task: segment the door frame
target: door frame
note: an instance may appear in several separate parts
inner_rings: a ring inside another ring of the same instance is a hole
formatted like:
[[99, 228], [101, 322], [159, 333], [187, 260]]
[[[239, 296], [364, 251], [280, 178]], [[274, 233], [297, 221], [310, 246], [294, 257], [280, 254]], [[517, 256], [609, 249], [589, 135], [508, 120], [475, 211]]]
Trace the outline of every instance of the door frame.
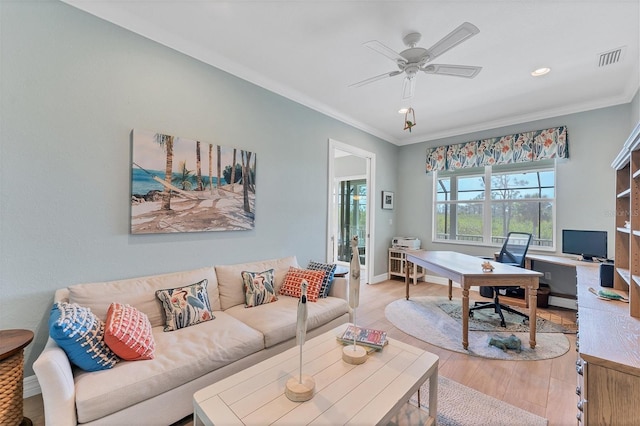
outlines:
[[365, 177], [367, 184], [366, 227], [365, 256], [365, 265], [367, 281], [369, 281], [373, 278], [374, 266], [374, 258], [372, 250], [375, 246], [375, 234], [374, 230], [376, 197], [375, 182], [376, 154], [344, 143], [333, 139], [329, 139], [328, 172], [328, 197], [326, 255], [328, 261], [334, 262], [337, 257], [336, 253], [337, 237], [337, 219], [336, 215], [337, 201], [333, 194], [337, 194], [335, 171], [335, 153], [337, 149], [365, 159], [366, 163], [366, 172]]

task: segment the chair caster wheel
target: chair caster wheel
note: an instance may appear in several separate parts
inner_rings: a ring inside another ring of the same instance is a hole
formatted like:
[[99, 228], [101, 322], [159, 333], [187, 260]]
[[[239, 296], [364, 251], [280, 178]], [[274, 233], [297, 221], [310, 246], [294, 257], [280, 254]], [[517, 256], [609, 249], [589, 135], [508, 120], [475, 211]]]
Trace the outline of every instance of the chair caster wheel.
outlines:
[[470, 318], [474, 317], [474, 312], [472, 311], [469, 312], [469, 316]]

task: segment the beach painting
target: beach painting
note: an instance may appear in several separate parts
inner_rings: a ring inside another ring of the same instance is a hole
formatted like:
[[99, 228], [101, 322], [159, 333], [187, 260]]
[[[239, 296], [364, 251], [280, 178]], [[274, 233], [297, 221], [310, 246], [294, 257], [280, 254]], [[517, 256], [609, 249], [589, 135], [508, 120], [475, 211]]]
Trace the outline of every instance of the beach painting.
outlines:
[[139, 234], [249, 230], [254, 229], [255, 215], [256, 171], [256, 154], [242, 149], [226, 147], [206, 142], [149, 131], [133, 129], [132, 136], [131, 200], [131, 234]]

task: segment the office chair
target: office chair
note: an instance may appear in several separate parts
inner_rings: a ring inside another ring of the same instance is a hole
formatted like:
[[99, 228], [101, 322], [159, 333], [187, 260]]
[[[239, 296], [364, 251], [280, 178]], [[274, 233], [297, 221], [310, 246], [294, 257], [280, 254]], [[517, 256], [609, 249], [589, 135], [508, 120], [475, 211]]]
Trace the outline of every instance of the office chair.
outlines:
[[[532, 237], [530, 233], [510, 232], [501, 249], [497, 259], [498, 262], [523, 268], [525, 267], [526, 256]], [[473, 317], [473, 311], [483, 309], [492, 309], [501, 317], [501, 326], [506, 327], [504, 316], [502, 311], [506, 311], [524, 317], [523, 323], [529, 320], [529, 316], [500, 303], [499, 298], [499, 290], [507, 289], [511, 287], [494, 286], [493, 289], [494, 300], [491, 302], [476, 302], [474, 306], [469, 309], [469, 317]]]

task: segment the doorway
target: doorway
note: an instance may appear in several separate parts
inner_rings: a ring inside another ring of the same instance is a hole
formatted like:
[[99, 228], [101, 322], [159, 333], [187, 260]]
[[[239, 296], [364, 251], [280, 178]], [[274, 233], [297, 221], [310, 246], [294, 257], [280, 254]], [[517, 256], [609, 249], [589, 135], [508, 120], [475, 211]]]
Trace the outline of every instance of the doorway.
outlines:
[[358, 234], [359, 244], [358, 250], [363, 282], [369, 283], [369, 278], [373, 272], [373, 257], [374, 237], [372, 231], [375, 191], [374, 179], [375, 173], [375, 154], [331, 139], [329, 140], [328, 211], [327, 258], [331, 262], [348, 268], [351, 257], [350, 239]]

